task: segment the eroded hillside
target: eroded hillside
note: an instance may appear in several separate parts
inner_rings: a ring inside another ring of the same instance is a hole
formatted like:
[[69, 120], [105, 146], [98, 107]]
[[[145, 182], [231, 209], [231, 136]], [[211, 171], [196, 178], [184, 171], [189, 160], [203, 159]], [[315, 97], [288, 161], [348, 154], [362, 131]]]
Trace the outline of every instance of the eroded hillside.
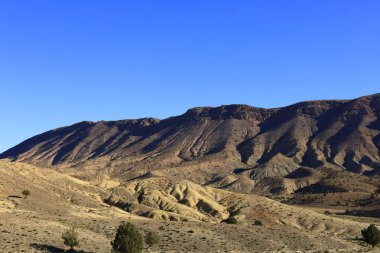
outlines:
[[[360, 252], [368, 249], [353, 240], [367, 224], [339, 218], [339, 216], [325, 215], [305, 209], [289, 206], [267, 198], [253, 195], [234, 193], [210, 187], [204, 187], [188, 181], [159, 178], [136, 179], [127, 183], [119, 182], [105, 178], [89, 182], [80, 180], [48, 169], [23, 164], [1, 161], [0, 166], [0, 208], [1, 228], [0, 239], [4, 252], [58, 252], [64, 248], [60, 235], [67, 228], [73, 226], [78, 230], [81, 243], [80, 248], [86, 252], [110, 252], [110, 243], [120, 221], [128, 221], [137, 225], [143, 233], [154, 230], [162, 237], [160, 243], [149, 252], [273, 252], [283, 252], [309, 249], [314, 252], [322, 252], [327, 249], [342, 252]], [[232, 215], [238, 219], [237, 225], [223, 223], [222, 220]], [[27, 188], [31, 193], [28, 198], [23, 198], [21, 192]], [[262, 226], [254, 225], [256, 220], [262, 221]]]
[[208, 184], [242, 192], [253, 192], [261, 194], [276, 193], [292, 193], [302, 188], [317, 183], [315, 175], [305, 180], [293, 180], [287, 176], [296, 171], [312, 169], [314, 174], [323, 169], [342, 170], [370, 176], [378, 175], [380, 167], [380, 95], [376, 94], [352, 100], [302, 102], [287, 107], [272, 109], [257, 108], [244, 105], [230, 105], [213, 108], [209, 107], [191, 109], [183, 115], [162, 120], [150, 118], [135, 120], [84, 122], [50, 131], [31, 138], [3, 153], [0, 157], [37, 165], [51, 167], [81, 178], [94, 179], [105, 176], [126, 180], [142, 177], [159, 176], [176, 179], [186, 179], [202, 185]]

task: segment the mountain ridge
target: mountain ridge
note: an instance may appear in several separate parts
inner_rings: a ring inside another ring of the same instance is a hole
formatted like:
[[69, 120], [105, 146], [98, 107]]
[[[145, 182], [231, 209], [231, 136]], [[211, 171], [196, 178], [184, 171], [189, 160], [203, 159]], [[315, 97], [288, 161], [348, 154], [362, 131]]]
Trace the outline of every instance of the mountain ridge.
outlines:
[[85, 121], [46, 132], [31, 138], [2, 153], [0, 158], [40, 165], [64, 168], [85, 168], [83, 173], [73, 170], [77, 174], [95, 175], [105, 171], [114, 176], [129, 179], [147, 174], [158, 176], [173, 176], [191, 179], [198, 183], [208, 183], [216, 178], [235, 174], [235, 170], [240, 168], [251, 172], [242, 174], [257, 182], [268, 176], [283, 177], [302, 167], [316, 168], [321, 167], [332, 167], [368, 175], [380, 174], [380, 93], [351, 100], [320, 100], [301, 102], [284, 107], [268, 109], [237, 104], [214, 107], [197, 107], [187, 110], [184, 114], [164, 119], [147, 118], [127, 120], [90, 122]]

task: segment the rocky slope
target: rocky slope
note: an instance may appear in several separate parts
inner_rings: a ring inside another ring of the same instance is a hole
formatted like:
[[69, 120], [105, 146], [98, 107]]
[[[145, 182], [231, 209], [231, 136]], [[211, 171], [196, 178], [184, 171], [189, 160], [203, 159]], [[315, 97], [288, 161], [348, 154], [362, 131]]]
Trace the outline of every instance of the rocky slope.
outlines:
[[[156, 231], [162, 240], [148, 252], [302, 252], [306, 251], [317, 252], [367, 252], [368, 248], [352, 239], [361, 234], [360, 230], [369, 223], [349, 220], [337, 215], [326, 215], [298, 207], [291, 206], [260, 196], [236, 193], [201, 186], [185, 180], [176, 180], [161, 178], [135, 179], [126, 184], [104, 179], [90, 182], [80, 180], [46, 168], [40, 168], [32, 165], [0, 161], [0, 219], [2, 252], [64, 252], [65, 247], [61, 238], [62, 232], [70, 227], [75, 227], [79, 234], [80, 245], [78, 252], [110, 252], [112, 240], [121, 221], [127, 221], [136, 224], [141, 232]], [[239, 220], [237, 225], [220, 222], [231, 214]], [[26, 189], [30, 190], [30, 196], [23, 198], [21, 192]], [[254, 225], [256, 220], [263, 221], [263, 226]]]
[[337, 170], [342, 169], [360, 174], [371, 175], [380, 174], [380, 93], [352, 100], [302, 102], [287, 107], [272, 109], [257, 108], [245, 105], [230, 105], [213, 108], [209, 107], [191, 109], [182, 115], [162, 120], [149, 118], [135, 120], [84, 122], [50, 131], [31, 138], [1, 154], [0, 158], [57, 168], [82, 177], [95, 178], [107, 175], [127, 180], [141, 177], [162, 176], [181, 179], [189, 179], [194, 182], [202, 184], [221, 183], [233, 177], [237, 188], [253, 189], [261, 180], [274, 180], [284, 187], [284, 178], [298, 169], [307, 168], [329, 168]]

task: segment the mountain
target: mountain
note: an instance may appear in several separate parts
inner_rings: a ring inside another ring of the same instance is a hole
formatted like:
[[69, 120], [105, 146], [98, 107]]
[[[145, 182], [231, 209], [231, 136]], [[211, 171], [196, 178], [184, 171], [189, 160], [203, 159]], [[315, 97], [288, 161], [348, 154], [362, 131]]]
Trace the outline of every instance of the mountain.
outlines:
[[[134, 223], [144, 234], [153, 230], [162, 238], [152, 251], [179, 252], [303, 252], [367, 252], [368, 248], [358, 238], [360, 231], [371, 223], [377, 223], [380, 212], [380, 93], [352, 100], [309, 101], [274, 109], [257, 108], [245, 105], [193, 108], [182, 115], [161, 120], [150, 118], [114, 121], [83, 122], [49, 131], [28, 139], [0, 155], [0, 217], [3, 222], [0, 237], [6, 252], [64, 252], [61, 233], [70, 227], [76, 227], [81, 241], [80, 247], [87, 252], [109, 252], [116, 228], [122, 220]], [[236, 218], [237, 224], [226, 224], [230, 217]], [[21, 197], [24, 190], [32, 192], [28, 198]]]
[[[82, 122], [43, 133], [27, 140], [1, 154], [0, 158], [37, 165], [52, 167], [81, 177], [94, 178], [106, 175], [126, 180], [142, 177], [160, 176], [190, 180], [200, 184], [211, 184], [248, 191], [258, 187], [260, 181], [281, 179], [281, 188], [288, 187], [284, 183], [288, 175], [295, 175], [298, 171], [313, 168], [331, 168], [331, 170], [343, 170], [366, 175], [377, 175], [380, 171], [380, 93], [351, 100], [326, 100], [302, 102], [285, 107], [272, 109], [257, 108], [246, 105], [229, 105], [217, 107], [202, 107], [190, 109], [182, 115], [161, 120], [150, 118], [131, 120], [88, 122]], [[301, 187], [293, 186], [293, 191]], [[233, 181], [225, 183], [233, 177]]]

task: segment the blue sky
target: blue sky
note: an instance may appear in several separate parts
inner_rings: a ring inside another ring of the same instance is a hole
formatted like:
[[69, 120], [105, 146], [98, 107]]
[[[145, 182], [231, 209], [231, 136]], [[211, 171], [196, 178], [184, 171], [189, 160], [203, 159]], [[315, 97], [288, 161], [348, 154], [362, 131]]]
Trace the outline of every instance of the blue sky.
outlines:
[[180, 114], [193, 106], [213, 106], [236, 103], [264, 107], [279, 107], [303, 100], [352, 98], [380, 92], [380, 1], [324, 0], [313, 1], [297, 0], [226, 1], [220, 0], [161, 0], [132, 1], [122, 0], [66, 0], [62, 1], [40, 0], [2, 0], [0, 4], [0, 103], [2, 114], [0, 128], [0, 152], [25, 139], [47, 130], [85, 120], [109, 120], [146, 117], [162, 118]]

